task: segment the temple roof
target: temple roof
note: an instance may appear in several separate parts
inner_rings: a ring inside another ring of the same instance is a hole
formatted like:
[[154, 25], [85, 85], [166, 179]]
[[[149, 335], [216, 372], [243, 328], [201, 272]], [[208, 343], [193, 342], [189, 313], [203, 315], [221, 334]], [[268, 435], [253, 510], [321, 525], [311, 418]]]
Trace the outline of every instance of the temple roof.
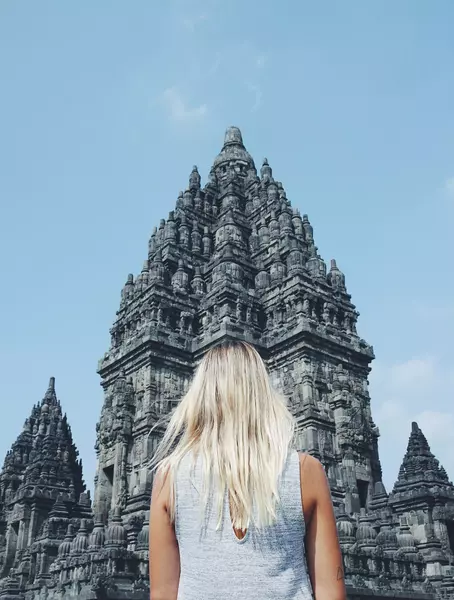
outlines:
[[[158, 279], [165, 284], [171, 283], [165, 269], [173, 275], [178, 268], [183, 273], [189, 265], [202, 266], [207, 284], [212, 271], [210, 267], [228, 250], [231, 257], [240, 257], [255, 268], [261, 268], [265, 263], [265, 270], [270, 271], [273, 261], [292, 250], [291, 267], [326, 282], [337, 292], [346, 293], [345, 278], [333, 260], [330, 272], [319, 254], [313, 238], [313, 229], [306, 214], [301, 216], [298, 210], [293, 209], [282, 184], [274, 179], [272, 170], [266, 157], [258, 174], [252, 157], [244, 145], [241, 130], [233, 125], [226, 130], [222, 149], [215, 159], [207, 183], [202, 190], [198, 168], [193, 166], [186, 191], [178, 195], [175, 210], [171, 211], [167, 220], [162, 219], [159, 228], [155, 227], [149, 242], [148, 258], [138, 276], [129, 275], [122, 294], [123, 306]], [[177, 277], [175, 282], [177, 290], [189, 289], [185, 281]], [[281, 272], [285, 276], [286, 268], [274, 268], [276, 285]], [[158, 268], [155, 264], [161, 265], [164, 258], [165, 268]], [[164, 254], [164, 247], [171, 249]], [[193, 276], [193, 266], [189, 275]]]
[[283, 315], [282, 306], [286, 307], [289, 335], [306, 320], [315, 327], [317, 322], [333, 338], [347, 340], [355, 351], [373, 357], [372, 348], [357, 335], [356, 324], [358, 315], [347, 290], [345, 277], [333, 259], [330, 269], [320, 255], [314, 239], [314, 230], [307, 215], [293, 208], [282, 183], [275, 179], [269, 160], [265, 158], [259, 172], [244, 144], [240, 128], [231, 126], [226, 130], [222, 149], [215, 159], [204, 187], [197, 167], [192, 167], [186, 189], [178, 194], [174, 210], [154, 228], [148, 244], [148, 258], [142, 264], [140, 273], [135, 277], [129, 273], [121, 294], [120, 308], [111, 331], [111, 347], [99, 364], [100, 371], [113, 362], [123, 346], [141, 340], [150, 339], [181, 348], [195, 347], [229, 329], [229, 335], [242, 337], [245, 332], [262, 345], [274, 344], [280, 327], [276, 315]]
[[392, 492], [402, 492], [423, 484], [430, 486], [439, 485], [452, 485], [445, 470], [440, 464], [432, 452], [425, 436], [416, 422], [413, 422], [406, 452], [401, 465], [396, 483]]
[[82, 463], [78, 458], [78, 452], [73, 442], [71, 429], [66, 416], [62, 414], [61, 404], [56, 395], [55, 388], [55, 380], [52, 376], [42, 401], [33, 407], [29, 418], [25, 421], [23, 429], [5, 457], [4, 465], [0, 476], [3, 492], [0, 502], [12, 502], [14, 496], [33, 494], [37, 486], [42, 494], [56, 495], [60, 492], [70, 492], [76, 502], [85, 490], [85, 486], [82, 475]]

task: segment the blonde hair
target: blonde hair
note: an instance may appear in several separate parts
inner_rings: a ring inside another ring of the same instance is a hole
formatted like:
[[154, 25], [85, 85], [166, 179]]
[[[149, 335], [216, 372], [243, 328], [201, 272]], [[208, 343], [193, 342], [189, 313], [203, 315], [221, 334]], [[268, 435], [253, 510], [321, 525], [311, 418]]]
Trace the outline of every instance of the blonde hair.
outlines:
[[257, 351], [250, 345], [244, 342], [229, 342], [209, 350], [198, 367], [188, 391], [176, 407], [152, 461], [153, 468], [158, 469], [169, 478], [170, 491], [169, 508], [171, 519], [175, 519], [175, 474], [180, 462], [187, 453], [202, 457], [204, 492], [202, 499], [203, 509], [208, 503], [208, 488], [214, 488], [214, 495], [218, 508], [218, 529], [221, 525], [224, 500], [226, 489], [230, 495], [230, 508], [232, 524], [235, 529], [246, 530], [252, 521], [258, 528], [273, 524], [276, 518], [276, 507], [279, 501], [278, 482], [285, 463], [295, 430], [294, 419], [287, 407], [286, 401], [272, 388], [265, 365]]

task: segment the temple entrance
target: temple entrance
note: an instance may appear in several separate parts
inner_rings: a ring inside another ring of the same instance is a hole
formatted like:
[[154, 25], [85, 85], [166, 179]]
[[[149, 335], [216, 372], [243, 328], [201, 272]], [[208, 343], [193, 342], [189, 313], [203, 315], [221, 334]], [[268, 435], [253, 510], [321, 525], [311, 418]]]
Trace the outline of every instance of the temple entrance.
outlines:
[[367, 504], [368, 493], [369, 481], [357, 480], [358, 495], [359, 497], [360, 508], [366, 508]]

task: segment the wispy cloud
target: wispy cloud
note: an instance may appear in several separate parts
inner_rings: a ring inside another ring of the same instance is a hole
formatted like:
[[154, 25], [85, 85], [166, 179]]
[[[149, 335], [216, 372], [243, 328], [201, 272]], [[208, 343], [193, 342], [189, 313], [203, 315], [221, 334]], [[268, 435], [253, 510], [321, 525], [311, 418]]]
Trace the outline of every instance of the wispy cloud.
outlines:
[[[249, 41], [238, 42], [229, 40], [227, 44], [217, 48], [211, 53], [199, 55], [193, 43], [194, 37], [189, 36], [184, 57], [185, 66], [181, 68], [180, 72], [176, 80], [179, 84], [164, 91], [161, 99], [170, 118], [174, 121], [192, 121], [203, 118], [208, 113], [208, 105], [204, 103], [197, 106], [191, 105], [189, 99], [182, 94], [183, 88], [189, 95], [192, 90], [206, 90], [207, 95], [210, 99], [210, 115], [216, 112], [216, 101], [220, 97], [224, 100], [228, 95], [232, 87], [242, 91], [242, 99], [246, 109], [253, 113], [259, 110], [263, 102], [264, 94], [263, 74], [268, 61], [268, 55]], [[180, 2], [175, 17], [177, 22], [191, 32], [205, 21], [214, 21], [214, 15], [207, 10], [187, 12], [187, 6], [183, 19]], [[242, 80], [242, 75], [237, 68], [238, 64], [242, 64], [242, 72], [247, 74], [247, 78]]]
[[206, 69], [206, 73], [205, 74], [206, 78], [209, 78], [217, 74], [221, 66], [223, 57], [221, 53], [217, 52], [214, 57], [213, 63]]
[[209, 58], [213, 61], [209, 67], [205, 71], [205, 76], [212, 76], [218, 73], [222, 65], [223, 70], [233, 70], [237, 72], [236, 64], [241, 63], [243, 68], [259, 77], [259, 72], [265, 68], [268, 60], [268, 55], [260, 52], [247, 41], [245, 42], [228, 44]]
[[189, 17], [185, 17], [182, 19], [182, 23], [185, 28], [192, 32], [194, 32], [197, 26], [202, 23], [208, 20], [208, 16], [205, 14], [198, 14], [200, 15]]
[[267, 60], [267, 56], [264, 54], [261, 54], [257, 55], [255, 62], [256, 67], [259, 69], [263, 69], [266, 65]]
[[262, 93], [261, 88], [257, 85], [250, 82], [246, 82], [248, 83], [246, 84], [248, 89], [254, 97], [254, 103], [251, 109], [251, 112], [255, 112], [260, 106], [262, 101]]
[[443, 321], [446, 329], [446, 323], [454, 323], [454, 300], [446, 300], [446, 302], [430, 302], [432, 303], [415, 302], [414, 307], [416, 317], [433, 323]]
[[450, 197], [454, 198], [454, 177], [451, 177], [446, 180], [444, 187], [446, 193], [449, 194]]
[[207, 112], [207, 105], [203, 104], [193, 107], [188, 106], [177, 88], [173, 87], [165, 90], [162, 96], [163, 103], [170, 119], [174, 121], [185, 122], [198, 120], [204, 117]]
[[[260, 78], [259, 72], [265, 69], [267, 61], [267, 54], [260, 52], [258, 52], [248, 44], [244, 44], [244, 48], [249, 56], [252, 64], [253, 69], [256, 73], [256, 78]], [[263, 94], [261, 86], [257, 83], [249, 81], [246, 85], [254, 98], [254, 102], [250, 112], [254, 112], [258, 110], [262, 103]]]

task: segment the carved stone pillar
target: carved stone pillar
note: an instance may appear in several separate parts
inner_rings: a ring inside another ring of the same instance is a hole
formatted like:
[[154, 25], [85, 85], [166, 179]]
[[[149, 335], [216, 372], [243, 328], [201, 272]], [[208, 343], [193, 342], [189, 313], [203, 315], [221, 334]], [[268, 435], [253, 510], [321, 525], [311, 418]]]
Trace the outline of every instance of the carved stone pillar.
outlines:
[[112, 498], [112, 502], [110, 508], [112, 510], [118, 506], [124, 507], [126, 502], [127, 492], [127, 473], [126, 469], [127, 463], [127, 441], [123, 436], [119, 436], [116, 447], [114, 470], [115, 475]]

